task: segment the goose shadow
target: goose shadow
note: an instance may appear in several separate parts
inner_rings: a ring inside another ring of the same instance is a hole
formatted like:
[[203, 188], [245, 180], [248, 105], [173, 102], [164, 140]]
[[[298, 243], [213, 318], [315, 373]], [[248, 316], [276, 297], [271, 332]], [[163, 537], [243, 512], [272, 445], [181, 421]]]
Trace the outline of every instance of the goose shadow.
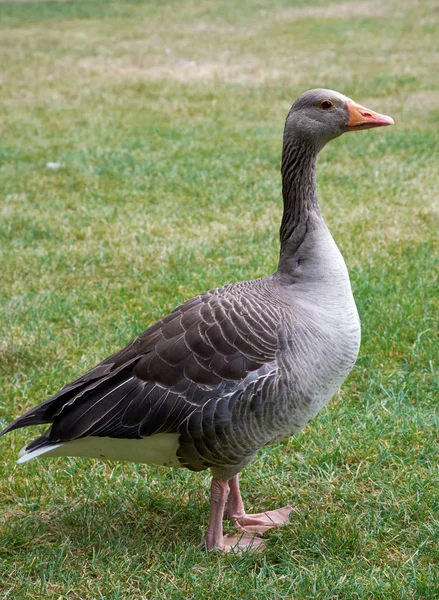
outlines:
[[184, 539], [187, 544], [197, 548], [208, 523], [209, 508], [207, 492], [198, 481], [187, 487], [166, 480], [155, 488], [148, 487], [148, 478], [138, 487], [131, 481], [126, 490], [122, 481], [116, 486], [108, 481], [98, 481], [90, 494], [90, 487], [83, 482], [75, 482], [65, 494], [58, 488], [51, 498], [47, 496], [47, 491], [39, 496], [24, 498], [20, 503], [3, 507], [0, 522], [4, 522], [0, 529], [0, 553], [8, 555], [38, 548], [43, 551], [45, 547], [69, 548], [74, 553], [94, 548], [94, 552], [110, 548], [127, 548], [135, 546], [139, 551], [144, 552], [151, 548], [164, 552], [171, 550]]

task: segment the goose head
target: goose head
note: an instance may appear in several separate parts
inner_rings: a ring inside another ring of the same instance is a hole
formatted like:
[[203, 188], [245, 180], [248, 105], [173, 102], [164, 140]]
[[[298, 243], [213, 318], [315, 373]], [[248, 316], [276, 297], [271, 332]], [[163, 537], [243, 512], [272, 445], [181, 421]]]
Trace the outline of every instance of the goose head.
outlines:
[[302, 94], [294, 103], [287, 117], [285, 127], [285, 135], [312, 146], [318, 151], [329, 141], [348, 131], [354, 131], [395, 124], [390, 116], [383, 115], [358, 104], [346, 96], [333, 90], [323, 89], [313, 89]]

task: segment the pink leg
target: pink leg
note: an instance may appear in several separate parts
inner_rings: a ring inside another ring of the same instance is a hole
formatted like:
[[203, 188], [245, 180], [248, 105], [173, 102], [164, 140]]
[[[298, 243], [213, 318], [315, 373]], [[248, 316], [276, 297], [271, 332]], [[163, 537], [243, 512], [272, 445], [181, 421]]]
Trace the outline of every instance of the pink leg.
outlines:
[[229, 492], [229, 481], [213, 479], [211, 485], [210, 508], [210, 520], [208, 530], [205, 541], [206, 546], [208, 550], [215, 548], [225, 551], [239, 551], [250, 548], [259, 551], [263, 549], [265, 543], [261, 539], [253, 536], [237, 535], [233, 536], [227, 535], [223, 536], [223, 523], [224, 511]]
[[292, 509], [290, 505], [274, 510], [255, 514], [246, 514], [240, 491], [238, 474], [229, 481], [230, 494], [229, 493], [225, 515], [233, 521], [238, 528], [250, 533], [257, 533], [262, 534], [271, 528], [283, 525], [289, 523], [289, 515]]

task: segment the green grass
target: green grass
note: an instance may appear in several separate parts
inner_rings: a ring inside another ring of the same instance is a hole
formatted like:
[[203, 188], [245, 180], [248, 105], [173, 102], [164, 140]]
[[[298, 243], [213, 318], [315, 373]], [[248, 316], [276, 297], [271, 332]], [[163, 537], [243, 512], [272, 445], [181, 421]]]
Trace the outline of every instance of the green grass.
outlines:
[[[349, 267], [363, 326], [363, 344], [356, 368], [333, 402], [296, 439], [264, 449], [242, 475], [243, 496], [250, 511], [292, 503], [292, 525], [267, 534], [268, 550], [264, 555], [226, 555], [197, 548], [208, 521], [208, 475], [154, 467], [64, 459], [15, 466], [17, 450], [37, 432], [20, 431], [0, 440], [0, 599], [161, 599], [428, 600], [439, 597], [438, 349], [438, 145], [437, 13], [434, 1], [342, 2], [267, 0], [248, 2], [210, 1], [150, 2], [89, 1], [0, 2], [0, 106], [1, 371], [0, 426], [128, 342], [145, 327], [191, 295], [223, 283], [270, 274], [276, 267], [281, 209], [279, 167], [283, 121], [292, 100], [305, 89], [323, 85], [344, 92], [366, 106], [394, 116], [396, 127], [344, 136], [327, 146], [320, 158], [318, 174], [321, 208]], [[56, 172], [45, 167], [49, 161], [62, 163]]]

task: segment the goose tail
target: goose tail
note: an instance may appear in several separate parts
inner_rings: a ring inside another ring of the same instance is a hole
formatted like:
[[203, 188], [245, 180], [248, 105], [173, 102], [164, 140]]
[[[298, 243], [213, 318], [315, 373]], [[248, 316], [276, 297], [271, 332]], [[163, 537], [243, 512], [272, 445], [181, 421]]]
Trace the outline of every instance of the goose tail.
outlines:
[[61, 443], [55, 444], [50, 444], [44, 443], [36, 448], [32, 449], [30, 447], [31, 445], [34, 446], [34, 443], [25, 446], [21, 449], [18, 456], [17, 464], [22, 464], [47, 453], [55, 450], [64, 444]]

